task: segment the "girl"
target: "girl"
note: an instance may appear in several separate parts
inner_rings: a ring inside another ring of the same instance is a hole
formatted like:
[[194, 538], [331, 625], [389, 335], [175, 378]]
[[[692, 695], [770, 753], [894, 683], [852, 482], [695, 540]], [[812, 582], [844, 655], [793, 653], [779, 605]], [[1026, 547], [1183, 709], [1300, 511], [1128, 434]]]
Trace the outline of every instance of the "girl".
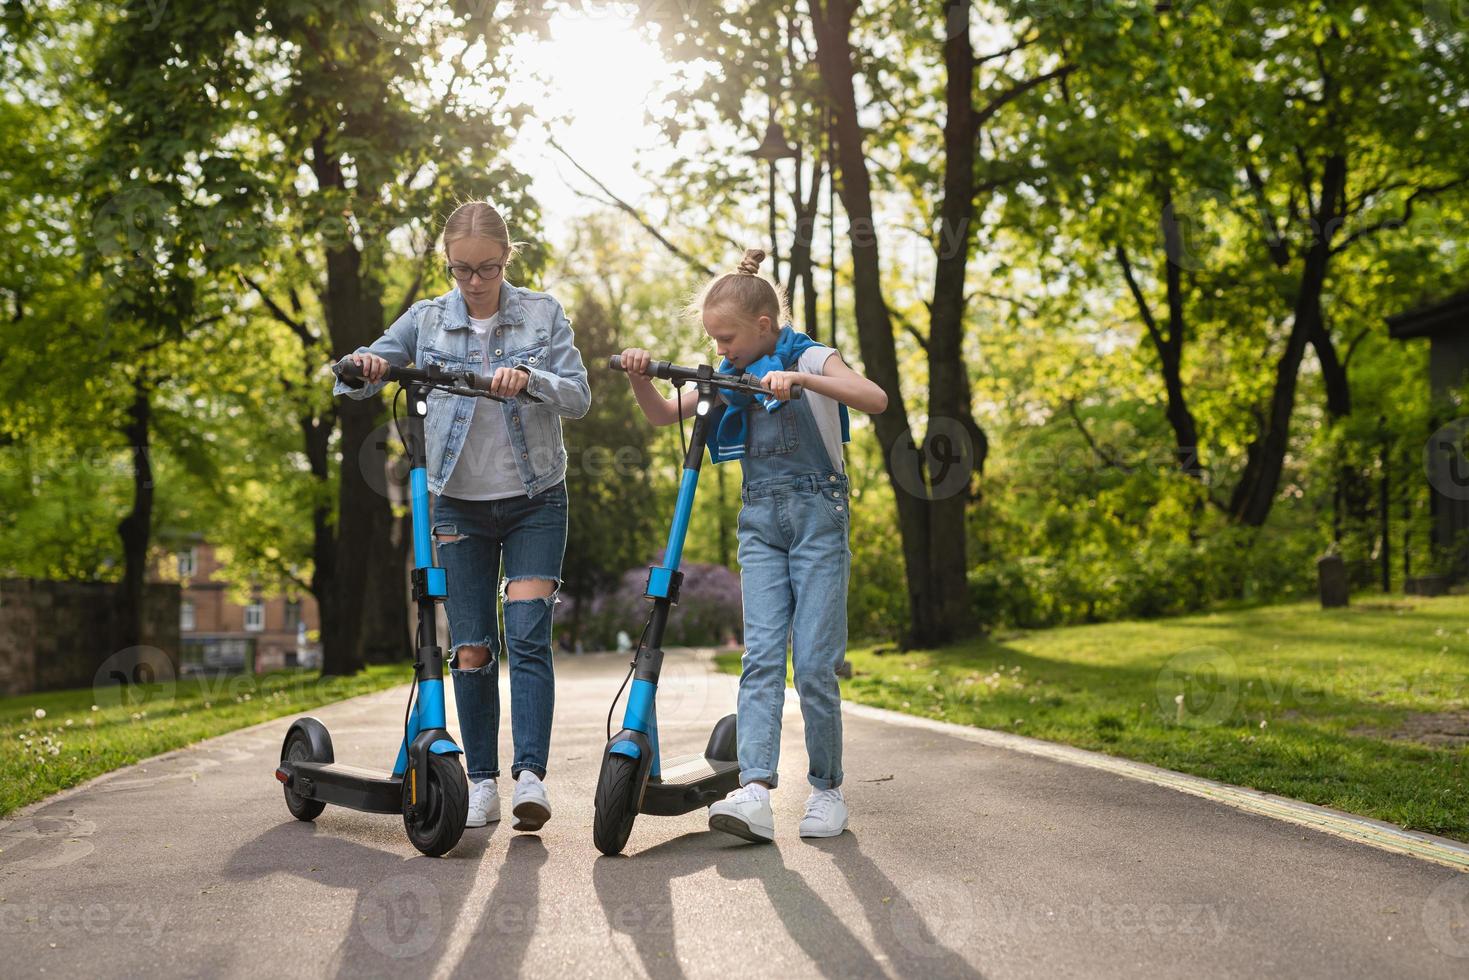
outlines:
[[[886, 410], [887, 396], [880, 387], [847, 367], [838, 352], [793, 330], [782, 290], [757, 273], [766, 253], [748, 249], [736, 273], [719, 276], [707, 285], [692, 307], [723, 360], [719, 371], [759, 375], [773, 396], [761, 401], [724, 396], [729, 406], [712, 423], [709, 444], [714, 462], [739, 457], [743, 471], [738, 531], [746, 646], [738, 698], [738, 753], [741, 787], [710, 807], [709, 826], [752, 841], [772, 841], [775, 833], [769, 792], [776, 784], [788, 642], [804, 721], [811, 791], [799, 829], [801, 837], [836, 837], [847, 827], [847, 808], [842, 792], [840, 693], [835, 671], [845, 657], [849, 516], [848, 488], [842, 458], [847, 406], [872, 414]], [[682, 405], [657, 393], [648, 375], [651, 358], [648, 351], [628, 348], [621, 356], [639, 405], [652, 423], [665, 426], [690, 415], [697, 403], [696, 391], [683, 392]], [[804, 387], [802, 399], [789, 401], [793, 383]]]
[[586, 372], [567, 317], [554, 297], [509, 284], [503, 273], [515, 254], [505, 220], [489, 203], [473, 201], [457, 207], [442, 230], [447, 272], [456, 285], [438, 298], [418, 302], [371, 345], [348, 356], [362, 367], [369, 384], [354, 392], [339, 383], [335, 393], [363, 399], [377, 393], [389, 365], [437, 365], [452, 370], [472, 370], [491, 379], [491, 391], [507, 400], [502, 403], [434, 391], [430, 396], [425, 431], [436, 552], [447, 574], [451, 669], [471, 788], [467, 826], [476, 827], [500, 820], [498, 740], [499, 720], [497, 592], [503, 606], [504, 644], [509, 660], [514, 758], [513, 829], [536, 832], [552, 814], [545, 785], [554, 697], [552, 621], [567, 534], [566, 458], [559, 419], [583, 417], [591, 404]]

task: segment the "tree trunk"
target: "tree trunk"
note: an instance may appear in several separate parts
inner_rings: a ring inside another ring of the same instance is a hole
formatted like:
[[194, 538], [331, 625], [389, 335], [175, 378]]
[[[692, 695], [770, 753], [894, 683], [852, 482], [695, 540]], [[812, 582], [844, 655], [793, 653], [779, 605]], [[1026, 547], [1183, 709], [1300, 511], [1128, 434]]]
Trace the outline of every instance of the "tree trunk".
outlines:
[[819, 193], [822, 169], [820, 156], [812, 168], [809, 192], [803, 198], [800, 185], [800, 160], [797, 161], [798, 188], [792, 196], [796, 214], [796, 219], [790, 258], [789, 275], [785, 286], [795, 314], [798, 284], [803, 317], [801, 328], [815, 339], [817, 333], [817, 299], [814, 287], [813, 250], [815, 231], [819, 207]]
[[1196, 422], [1186, 402], [1181, 374], [1182, 358], [1186, 335], [1186, 322], [1183, 299], [1182, 276], [1183, 242], [1173, 205], [1171, 186], [1164, 186], [1162, 216], [1166, 258], [1166, 283], [1168, 310], [1168, 334], [1161, 349], [1167, 396], [1167, 417], [1175, 434], [1175, 460], [1182, 472], [1197, 479], [1203, 478]]
[[148, 547], [151, 537], [151, 520], [154, 497], [154, 486], [149, 447], [151, 412], [148, 387], [141, 379], [133, 381], [134, 395], [123, 430], [133, 462], [134, 497], [132, 509], [118, 526], [124, 554], [124, 576], [118, 604], [119, 626], [117, 638], [122, 649], [142, 645], [144, 629]]
[[1181, 278], [1182, 240], [1173, 206], [1172, 188], [1165, 184], [1160, 191], [1160, 224], [1163, 235], [1167, 308], [1167, 333], [1161, 330], [1135, 276], [1125, 247], [1119, 244], [1114, 251], [1159, 359], [1165, 389], [1166, 405], [1165, 414], [1175, 437], [1175, 463], [1183, 473], [1196, 479], [1204, 478], [1196, 421], [1188, 406], [1181, 374], [1182, 358], [1186, 335], [1186, 323]]
[[[336, 413], [341, 423], [341, 452], [333, 594], [336, 635], [323, 635], [323, 674], [352, 674], [363, 667], [369, 648], [379, 657], [384, 649], [396, 648], [398, 658], [413, 653], [404, 588], [405, 563], [402, 545], [394, 540], [394, 518], [388, 498], [366, 481], [360, 463], [364, 453], [373, 459], [379, 454], [368, 442], [383, 435], [376, 431], [382, 403], [377, 399], [340, 399]], [[376, 339], [382, 333], [384, 313], [380, 296], [363, 281], [361, 254], [349, 240], [326, 251], [325, 315], [330, 335], [333, 361]], [[339, 161], [327, 151], [325, 135], [314, 140], [312, 166], [322, 188], [344, 188]]]
[[[932, 522], [936, 517], [949, 532], [963, 539], [962, 500], [952, 500], [934, 509], [925, 491], [923, 458], [914, 443], [901, 391], [892, 321], [881, 287], [881, 271], [871, 189], [853, 83], [854, 69], [849, 42], [852, 8], [846, 0], [812, 0], [812, 17], [820, 74], [833, 108], [839, 195], [849, 219], [854, 278], [854, 312], [860, 350], [867, 375], [889, 395], [889, 409], [872, 419], [884, 456], [884, 465], [894, 490], [906, 576], [911, 621], [906, 642], [927, 647], [952, 638], [962, 621], [948, 618], [967, 604], [964, 569], [956, 568], [943, 578], [935, 578], [930, 555]], [[946, 551], [946, 565], [952, 562], [952, 554]]]
[[1329, 266], [1331, 237], [1337, 229], [1341, 200], [1346, 178], [1346, 159], [1339, 153], [1328, 158], [1323, 171], [1319, 212], [1315, 217], [1317, 237], [1306, 254], [1286, 347], [1280, 358], [1270, 407], [1263, 432], [1249, 445], [1245, 469], [1231, 497], [1229, 511], [1234, 520], [1246, 526], [1261, 527], [1267, 520], [1278, 488], [1288, 444], [1300, 363], [1308, 340], [1324, 329], [1321, 310], [1321, 295]]
[[[396, 644], [398, 657], [408, 653], [407, 610], [403, 592], [401, 552], [393, 542], [394, 520], [388, 499], [364, 478], [359, 460], [378, 457], [378, 450], [368, 443], [385, 437], [376, 424], [382, 407], [376, 398], [358, 401], [348, 399], [340, 401], [337, 413], [341, 421], [341, 457], [335, 547], [333, 599], [337, 637], [324, 638], [324, 674], [351, 674], [363, 666], [369, 646], [377, 650], [385, 643]], [[350, 247], [328, 255], [328, 299], [334, 361], [375, 338], [376, 333], [361, 329], [365, 325], [381, 328], [381, 307], [376, 301], [362, 295], [357, 276], [358, 255]]]
[[[944, 51], [946, 75], [946, 116], [944, 126], [944, 185], [940, 214], [939, 249], [932, 297], [927, 351], [930, 386], [929, 430], [926, 445], [935, 446], [952, 421], [959, 421], [966, 435], [954, 464], [967, 474], [979, 470], [987, 440], [976, 444], [973, 434], [980, 429], [973, 421], [966, 364], [962, 347], [966, 306], [965, 287], [968, 261], [974, 244], [975, 173], [977, 137], [973, 99], [974, 57], [968, 29], [970, 10], [967, 0], [949, 0], [946, 22], [948, 27]], [[958, 493], [930, 495], [927, 550], [927, 575], [935, 585], [929, 635], [920, 640], [924, 645], [947, 641], [970, 631], [972, 615], [968, 603], [966, 514], [968, 479]]]
[[1309, 339], [1317, 355], [1326, 394], [1326, 405], [1329, 418], [1333, 421], [1339, 421], [1350, 415], [1352, 407], [1349, 384], [1345, 365], [1338, 356], [1325, 319], [1318, 314], [1318, 319]]
[[[329, 638], [339, 636], [341, 631], [335, 577], [336, 543], [332, 521], [333, 507], [322, 495], [312, 508], [313, 539], [313, 571], [310, 588], [318, 607], [320, 631], [324, 648]], [[313, 477], [323, 489], [329, 486], [329, 445], [336, 419], [335, 413], [329, 411], [321, 417], [309, 416], [300, 419], [305, 450]], [[309, 362], [311, 352], [309, 346], [306, 353]]]
[[[368, 595], [381, 595], [383, 599], [364, 610], [364, 662], [371, 664], [383, 664], [400, 662], [415, 649], [412, 631], [417, 618], [411, 599], [410, 576], [411, 516], [395, 517], [389, 510], [390, 519], [387, 538], [379, 543], [379, 554], [369, 571]], [[440, 647], [448, 644], [440, 637]]]

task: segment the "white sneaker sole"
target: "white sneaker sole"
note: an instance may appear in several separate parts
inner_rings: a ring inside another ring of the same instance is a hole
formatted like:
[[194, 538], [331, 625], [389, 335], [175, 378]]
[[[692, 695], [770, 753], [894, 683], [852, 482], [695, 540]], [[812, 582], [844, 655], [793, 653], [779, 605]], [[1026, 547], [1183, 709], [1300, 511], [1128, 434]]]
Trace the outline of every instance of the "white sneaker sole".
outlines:
[[839, 836], [847, 830], [847, 823], [844, 821], [841, 826], [834, 829], [812, 829], [802, 828], [799, 832], [799, 836], [803, 838], [830, 838]]
[[517, 831], [530, 832], [538, 831], [550, 819], [551, 813], [547, 805], [537, 800], [525, 800], [515, 805], [512, 811], [512, 829]]
[[773, 827], [768, 832], [735, 815], [722, 813], [709, 815], [709, 829], [730, 834], [750, 842], [763, 843], [772, 843], [774, 839]]
[[482, 819], [476, 820], [472, 816], [467, 819], [465, 824], [466, 828], [474, 828], [483, 827], [491, 823], [496, 823], [501, 820], [501, 816], [499, 812], [495, 812]]

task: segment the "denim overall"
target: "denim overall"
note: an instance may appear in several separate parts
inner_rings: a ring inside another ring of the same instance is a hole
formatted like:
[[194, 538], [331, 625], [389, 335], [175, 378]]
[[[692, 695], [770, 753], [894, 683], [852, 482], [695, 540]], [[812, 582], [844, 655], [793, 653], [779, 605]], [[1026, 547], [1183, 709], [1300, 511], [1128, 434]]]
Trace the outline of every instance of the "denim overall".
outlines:
[[847, 638], [847, 589], [850, 564], [848, 479], [833, 466], [807, 401], [799, 398], [770, 413], [757, 405], [747, 410], [747, 436], [738, 531], [744, 613], [745, 647], [738, 698], [738, 753], [741, 786], [755, 779], [776, 787], [788, 644], [805, 728], [810, 785], [821, 790], [842, 784], [842, 720], [837, 668], [844, 661]]

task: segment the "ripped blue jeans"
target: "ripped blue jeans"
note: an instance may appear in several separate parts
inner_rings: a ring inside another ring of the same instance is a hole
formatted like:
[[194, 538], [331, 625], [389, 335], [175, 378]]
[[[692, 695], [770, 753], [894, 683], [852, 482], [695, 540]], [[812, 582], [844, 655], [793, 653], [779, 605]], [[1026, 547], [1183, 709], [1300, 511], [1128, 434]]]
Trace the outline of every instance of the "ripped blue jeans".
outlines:
[[[470, 501], [442, 496], [434, 497], [432, 528], [438, 562], [446, 571], [452, 677], [469, 778], [476, 780], [500, 776], [498, 741], [500, 713], [499, 670], [502, 649], [508, 658], [514, 755], [512, 778], [527, 770], [545, 778], [555, 697], [552, 655], [552, 624], [567, 535], [567, 496], [564, 482], [535, 495], [485, 501]], [[506, 584], [519, 580], [548, 580], [555, 583], [551, 597], [512, 601], [502, 594], [501, 560]], [[458, 651], [465, 646], [484, 646], [491, 657], [483, 667], [459, 669]], [[503, 605], [503, 644], [499, 626], [499, 605]]]

